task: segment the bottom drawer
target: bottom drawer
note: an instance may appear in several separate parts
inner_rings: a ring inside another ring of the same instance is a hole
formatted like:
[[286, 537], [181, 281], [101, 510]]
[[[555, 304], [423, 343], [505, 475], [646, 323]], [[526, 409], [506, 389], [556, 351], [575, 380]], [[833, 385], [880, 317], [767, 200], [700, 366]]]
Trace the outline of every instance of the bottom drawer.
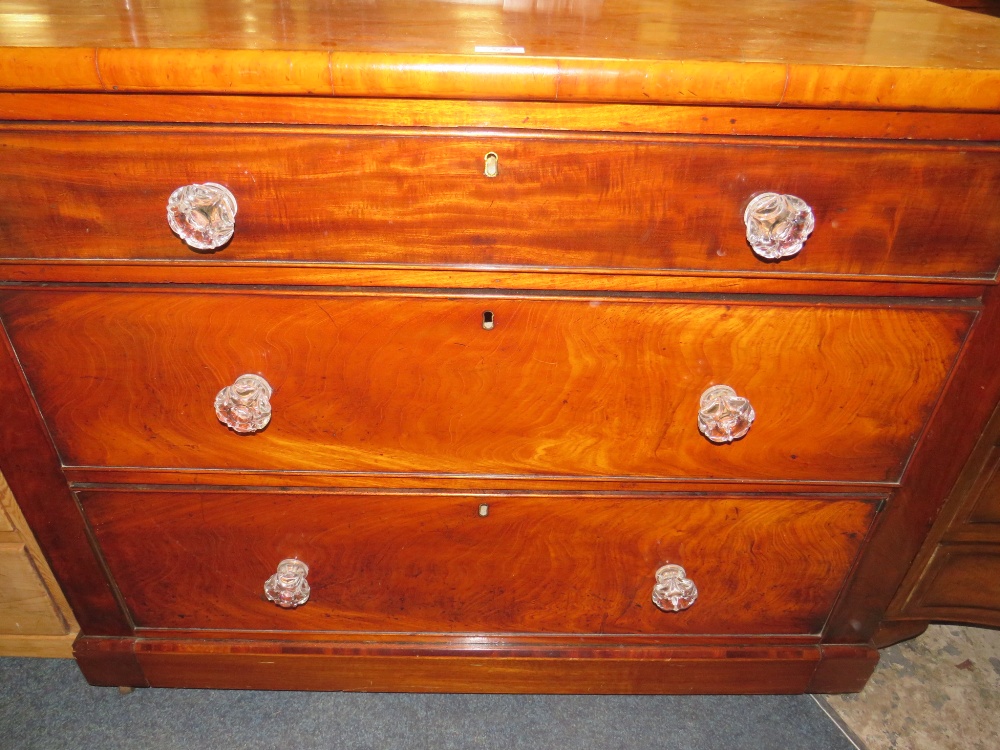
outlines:
[[[860, 498], [726, 496], [700, 497], [426, 494], [407, 493], [345, 494], [337, 492], [152, 491], [120, 488], [80, 491], [82, 505], [112, 575], [138, 628], [436, 633], [451, 632], [694, 634], [818, 634], [858, 553], [875, 512], [876, 499]], [[285, 610], [266, 600], [263, 584], [285, 557], [307, 562], [311, 596], [304, 606]], [[692, 607], [677, 613], [660, 611], [651, 601], [655, 570], [668, 562], [681, 564], [700, 590]]]

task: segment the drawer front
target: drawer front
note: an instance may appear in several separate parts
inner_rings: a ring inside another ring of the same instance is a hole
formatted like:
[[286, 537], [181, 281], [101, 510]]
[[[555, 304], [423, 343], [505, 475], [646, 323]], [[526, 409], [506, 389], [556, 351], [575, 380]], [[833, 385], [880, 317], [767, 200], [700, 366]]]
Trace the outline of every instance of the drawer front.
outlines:
[[[325, 631], [581, 633], [818, 633], [851, 567], [873, 517], [873, 500], [802, 498], [645, 498], [631, 497], [367, 495], [216, 492], [203, 494], [120, 489], [79, 492], [86, 516], [137, 627]], [[282, 609], [264, 598], [264, 584], [281, 560], [295, 557], [308, 565], [309, 601], [294, 609]], [[687, 611], [663, 613], [651, 603], [656, 570], [667, 562], [681, 564], [698, 589], [697, 600]]]
[[[326, 295], [7, 290], [0, 293], [0, 313], [65, 464], [76, 466], [170, 467], [525, 476], [657, 477], [888, 481], [897, 479], [940, 392], [975, 314], [970, 310], [730, 303]], [[239, 435], [220, 422], [213, 407], [217, 392], [243, 373], [259, 373], [273, 386], [271, 422], [257, 434]], [[729, 444], [712, 443], [698, 432], [701, 393], [723, 383], [750, 400], [757, 417], [747, 436]], [[493, 330], [484, 329], [484, 310], [492, 313]]]
[[[21, 258], [205, 259], [224, 261], [314, 261], [445, 266], [625, 269], [698, 272], [994, 279], [1000, 264], [1000, 157], [996, 151], [929, 147], [819, 146], [807, 141], [660, 139], [602, 141], [527, 137], [366, 135], [173, 129], [159, 132], [0, 132], [0, 230], [4, 257]], [[235, 194], [238, 206], [235, 238], [218, 253], [193, 252], [168, 229], [165, 206], [171, 193], [182, 184], [220, 182]], [[816, 226], [802, 253], [778, 263], [757, 259], [747, 243], [743, 212], [755, 195], [768, 192], [797, 195], [814, 209]], [[486, 177], [484, 156], [497, 154], [497, 176]]]

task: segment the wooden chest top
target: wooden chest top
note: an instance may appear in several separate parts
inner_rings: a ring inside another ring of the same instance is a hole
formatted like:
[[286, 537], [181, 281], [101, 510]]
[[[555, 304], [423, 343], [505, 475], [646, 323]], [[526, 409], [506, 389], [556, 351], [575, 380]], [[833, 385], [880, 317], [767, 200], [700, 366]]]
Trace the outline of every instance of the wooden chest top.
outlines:
[[236, 4], [212, 4], [210, 13], [194, 1], [127, 8], [107, 0], [0, 3], [0, 90], [295, 94], [524, 100], [832, 107], [969, 111], [1000, 110], [1000, 19], [923, 0], [883, 0], [746, 3], [736, 0], [704, 4], [681, 0], [582, 0], [475, 3], [427, 0], [328, 2], [253, 0]]

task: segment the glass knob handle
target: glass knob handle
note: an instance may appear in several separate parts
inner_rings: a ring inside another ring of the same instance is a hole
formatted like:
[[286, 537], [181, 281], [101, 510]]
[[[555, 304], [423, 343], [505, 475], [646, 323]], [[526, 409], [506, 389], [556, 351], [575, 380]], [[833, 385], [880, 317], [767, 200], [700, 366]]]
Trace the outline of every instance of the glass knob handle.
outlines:
[[189, 184], [172, 192], [167, 204], [167, 216], [169, 227], [191, 247], [200, 250], [215, 250], [226, 244], [233, 236], [237, 211], [236, 197], [225, 187], [216, 183]]
[[219, 391], [214, 402], [216, 414], [219, 420], [238, 433], [247, 434], [262, 430], [269, 423], [271, 416], [270, 398], [274, 390], [264, 378], [253, 374], [244, 374], [237, 378], [235, 382]]
[[285, 559], [278, 564], [276, 573], [265, 582], [264, 589], [266, 598], [283, 608], [293, 608], [303, 605], [308, 601], [310, 594], [310, 587], [306, 578], [310, 569], [305, 563], [296, 559]]
[[727, 443], [742, 437], [747, 434], [756, 416], [751, 404], [746, 398], [738, 396], [731, 387], [723, 385], [709, 387], [701, 396], [698, 423], [700, 432], [714, 443]]
[[745, 209], [744, 218], [747, 240], [756, 255], [766, 259], [778, 259], [793, 256], [800, 251], [815, 225], [815, 221], [812, 209], [800, 198], [791, 194], [764, 193], [753, 198]]
[[666, 612], [675, 612], [686, 609], [693, 605], [697, 599], [698, 595], [697, 587], [691, 579], [687, 578], [685, 569], [679, 565], [667, 563], [655, 572], [656, 581], [652, 593], [652, 602], [660, 609]]

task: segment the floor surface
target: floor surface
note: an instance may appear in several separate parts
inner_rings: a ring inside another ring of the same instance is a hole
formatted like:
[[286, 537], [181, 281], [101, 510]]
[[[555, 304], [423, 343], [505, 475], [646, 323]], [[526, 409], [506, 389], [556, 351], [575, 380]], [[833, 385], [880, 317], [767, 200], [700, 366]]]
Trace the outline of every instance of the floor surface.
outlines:
[[884, 650], [876, 673], [860, 695], [818, 697], [807, 696], [503, 696], [366, 694], [144, 689], [122, 696], [116, 689], [89, 687], [71, 660], [0, 658], [0, 750], [53, 750], [89, 748], [104, 750], [240, 750], [332, 748], [339, 750], [453, 750], [615, 749], [744, 750], [991, 750], [1000, 749], [1000, 630], [933, 625], [922, 637]]
[[366, 694], [144, 689], [122, 696], [116, 689], [87, 687], [72, 661], [0, 658], [0, 748], [7, 750], [52, 750], [90, 748], [105, 750], [279, 749], [400, 750], [407, 748], [434, 750], [636, 749], [723, 750], [855, 750], [853, 745], [810, 696], [661, 696], [503, 696]]
[[878, 669], [863, 691], [858, 695], [830, 696], [823, 700], [869, 750], [1000, 750], [1000, 630], [951, 626], [932, 626], [921, 636], [882, 651]]

